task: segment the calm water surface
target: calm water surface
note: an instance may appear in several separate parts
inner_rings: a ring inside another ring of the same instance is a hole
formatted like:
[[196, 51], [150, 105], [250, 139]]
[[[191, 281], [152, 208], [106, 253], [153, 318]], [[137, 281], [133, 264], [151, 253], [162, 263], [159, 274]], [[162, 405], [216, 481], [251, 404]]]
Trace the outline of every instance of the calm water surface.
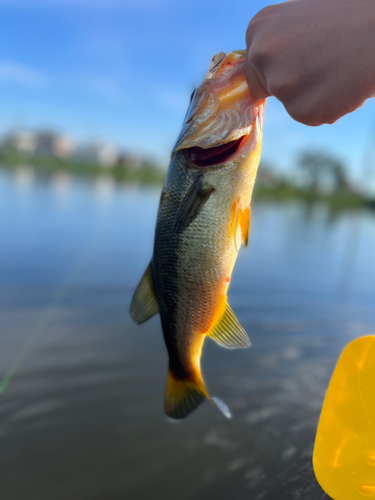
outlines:
[[228, 422], [207, 402], [181, 424], [171, 424], [162, 413], [167, 363], [158, 316], [141, 326], [133, 324], [128, 313], [132, 293], [150, 259], [159, 190], [115, 186], [108, 177], [90, 181], [72, 180], [61, 173], [52, 179], [34, 178], [30, 170], [22, 169], [15, 174], [0, 173], [0, 495], [3, 500], [175, 500], [259, 499], [269, 500], [318, 499], [327, 498], [314, 479], [311, 460], [315, 432], [326, 387], [342, 347], [353, 338], [375, 332], [375, 215], [365, 212], [332, 214], [325, 206], [306, 207], [298, 205], [254, 204], [252, 212], [252, 228], [249, 249], [241, 249], [232, 279], [228, 301], [251, 338], [251, 349], [227, 351], [207, 340], [202, 363], [206, 382], [211, 394], [221, 397], [232, 410], [234, 418]]

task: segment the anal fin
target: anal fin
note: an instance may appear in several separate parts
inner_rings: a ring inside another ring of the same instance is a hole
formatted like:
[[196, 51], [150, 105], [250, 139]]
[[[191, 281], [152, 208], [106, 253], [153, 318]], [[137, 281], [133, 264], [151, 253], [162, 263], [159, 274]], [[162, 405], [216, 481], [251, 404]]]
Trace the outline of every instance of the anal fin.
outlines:
[[251, 345], [250, 341], [246, 333], [238, 321], [238, 320], [227, 302], [224, 313], [221, 318], [212, 328], [207, 334], [209, 336], [218, 343], [224, 347], [229, 348], [246, 348]]
[[149, 264], [133, 296], [130, 308], [130, 314], [132, 318], [136, 323], [140, 324], [146, 321], [159, 312], [159, 308], [154, 294], [152, 278], [151, 264]]

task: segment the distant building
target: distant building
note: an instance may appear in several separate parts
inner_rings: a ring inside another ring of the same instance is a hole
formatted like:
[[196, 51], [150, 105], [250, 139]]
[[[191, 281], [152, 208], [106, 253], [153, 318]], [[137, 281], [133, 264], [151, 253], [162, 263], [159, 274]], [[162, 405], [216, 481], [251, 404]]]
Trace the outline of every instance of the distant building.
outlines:
[[15, 131], [6, 136], [3, 141], [3, 145], [8, 146], [21, 152], [30, 153], [30, 154], [34, 153], [37, 147], [37, 139], [35, 134], [31, 132], [23, 131]]
[[46, 132], [36, 133], [36, 143], [37, 145], [36, 150], [38, 153], [52, 155], [56, 156], [60, 158], [67, 158], [73, 155], [74, 149], [74, 145], [70, 138], [66, 136], [62, 135], [52, 132]]
[[69, 137], [49, 130], [41, 131], [35, 133], [19, 130], [10, 133], [0, 139], [0, 146], [31, 154], [52, 156], [64, 159], [72, 157], [73, 155], [84, 163], [94, 163], [106, 168], [111, 168], [116, 166], [120, 166], [127, 169], [137, 170], [141, 168], [143, 162], [141, 158], [136, 155], [124, 153], [120, 154], [114, 145], [103, 140], [99, 140], [79, 145], [77, 148]]
[[102, 141], [97, 141], [92, 143], [80, 146], [77, 150], [76, 155], [78, 158], [100, 164], [101, 166], [109, 168], [114, 167], [118, 161], [119, 155], [115, 147], [109, 143]]

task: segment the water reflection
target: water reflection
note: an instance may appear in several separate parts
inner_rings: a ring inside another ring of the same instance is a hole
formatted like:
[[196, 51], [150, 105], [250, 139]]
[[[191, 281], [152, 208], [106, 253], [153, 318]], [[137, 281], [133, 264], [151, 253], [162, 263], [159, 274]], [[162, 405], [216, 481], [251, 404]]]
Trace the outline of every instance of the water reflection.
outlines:
[[29, 165], [21, 165], [15, 169], [14, 177], [15, 183], [19, 188], [25, 188], [31, 185], [34, 181], [35, 177], [35, 173], [33, 167]]
[[99, 198], [104, 199], [109, 198], [112, 194], [115, 187], [115, 181], [113, 177], [114, 176], [106, 175], [101, 175], [96, 178], [95, 183], [95, 188]]
[[72, 500], [163, 499], [206, 499], [218, 498], [280, 500], [325, 498], [312, 475], [311, 458], [315, 430], [326, 386], [340, 350], [354, 337], [375, 331], [374, 291], [375, 271], [375, 220], [370, 212], [340, 212], [333, 219], [325, 206], [254, 204], [249, 250], [241, 250], [230, 288], [230, 303], [253, 342], [249, 350], [228, 351], [207, 340], [202, 365], [209, 391], [223, 398], [235, 414], [233, 421], [226, 421], [207, 403], [179, 426], [168, 423], [162, 411], [167, 361], [158, 317], [139, 327], [131, 322], [128, 311], [131, 295], [151, 256], [159, 190], [115, 185], [105, 177], [88, 182], [60, 176], [51, 180], [17, 174], [0, 174], [0, 323], [0, 375], [13, 374], [0, 399], [2, 496], [8, 500], [20, 500], [33, 494], [36, 498]]
[[72, 175], [66, 172], [62, 171], [56, 171], [51, 177], [51, 181], [52, 187], [56, 190], [60, 192], [63, 192], [68, 191], [71, 185], [73, 180]]

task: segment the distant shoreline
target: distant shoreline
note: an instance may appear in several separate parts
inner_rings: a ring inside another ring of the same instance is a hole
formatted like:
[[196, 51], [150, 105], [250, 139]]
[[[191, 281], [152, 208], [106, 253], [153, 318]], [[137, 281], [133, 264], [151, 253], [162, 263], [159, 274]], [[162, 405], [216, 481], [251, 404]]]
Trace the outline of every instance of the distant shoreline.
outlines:
[[[31, 168], [36, 174], [50, 176], [60, 173], [66, 173], [78, 177], [94, 178], [100, 176], [110, 177], [116, 182], [126, 184], [134, 184], [162, 186], [166, 172], [154, 165], [146, 163], [135, 169], [126, 169], [116, 166], [111, 168], [91, 162], [83, 162], [71, 159], [64, 159], [42, 155], [38, 156], [4, 155], [0, 153], [0, 169], [15, 172], [22, 168]], [[375, 199], [367, 198], [359, 193], [341, 192], [326, 194], [314, 193], [307, 187], [296, 187], [283, 179], [271, 186], [264, 185], [260, 182], [256, 182], [253, 195], [253, 201], [273, 201], [282, 202], [299, 201], [309, 204], [323, 202], [338, 210], [345, 209], [359, 209], [364, 208], [375, 210]]]
[[298, 200], [308, 204], [312, 204], [320, 202], [326, 203], [334, 209], [358, 209], [365, 208], [375, 210], [375, 199], [367, 198], [363, 194], [352, 192], [333, 192], [328, 194], [316, 193], [307, 188], [294, 186], [282, 180], [280, 183], [272, 187], [266, 187], [255, 184], [253, 200], [265, 200], [285, 202], [294, 200]]
[[105, 166], [93, 161], [89, 161], [72, 158], [66, 159], [48, 155], [31, 155], [21, 154], [17, 152], [5, 152], [0, 151], [0, 168], [8, 170], [14, 170], [22, 166], [32, 167], [36, 173], [48, 175], [52, 175], [58, 172], [66, 172], [73, 175], [89, 177], [100, 175], [109, 175], [119, 182], [140, 182], [146, 184], [162, 184], [165, 176], [165, 171], [150, 163], [145, 162], [136, 168], [125, 168], [122, 166]]

